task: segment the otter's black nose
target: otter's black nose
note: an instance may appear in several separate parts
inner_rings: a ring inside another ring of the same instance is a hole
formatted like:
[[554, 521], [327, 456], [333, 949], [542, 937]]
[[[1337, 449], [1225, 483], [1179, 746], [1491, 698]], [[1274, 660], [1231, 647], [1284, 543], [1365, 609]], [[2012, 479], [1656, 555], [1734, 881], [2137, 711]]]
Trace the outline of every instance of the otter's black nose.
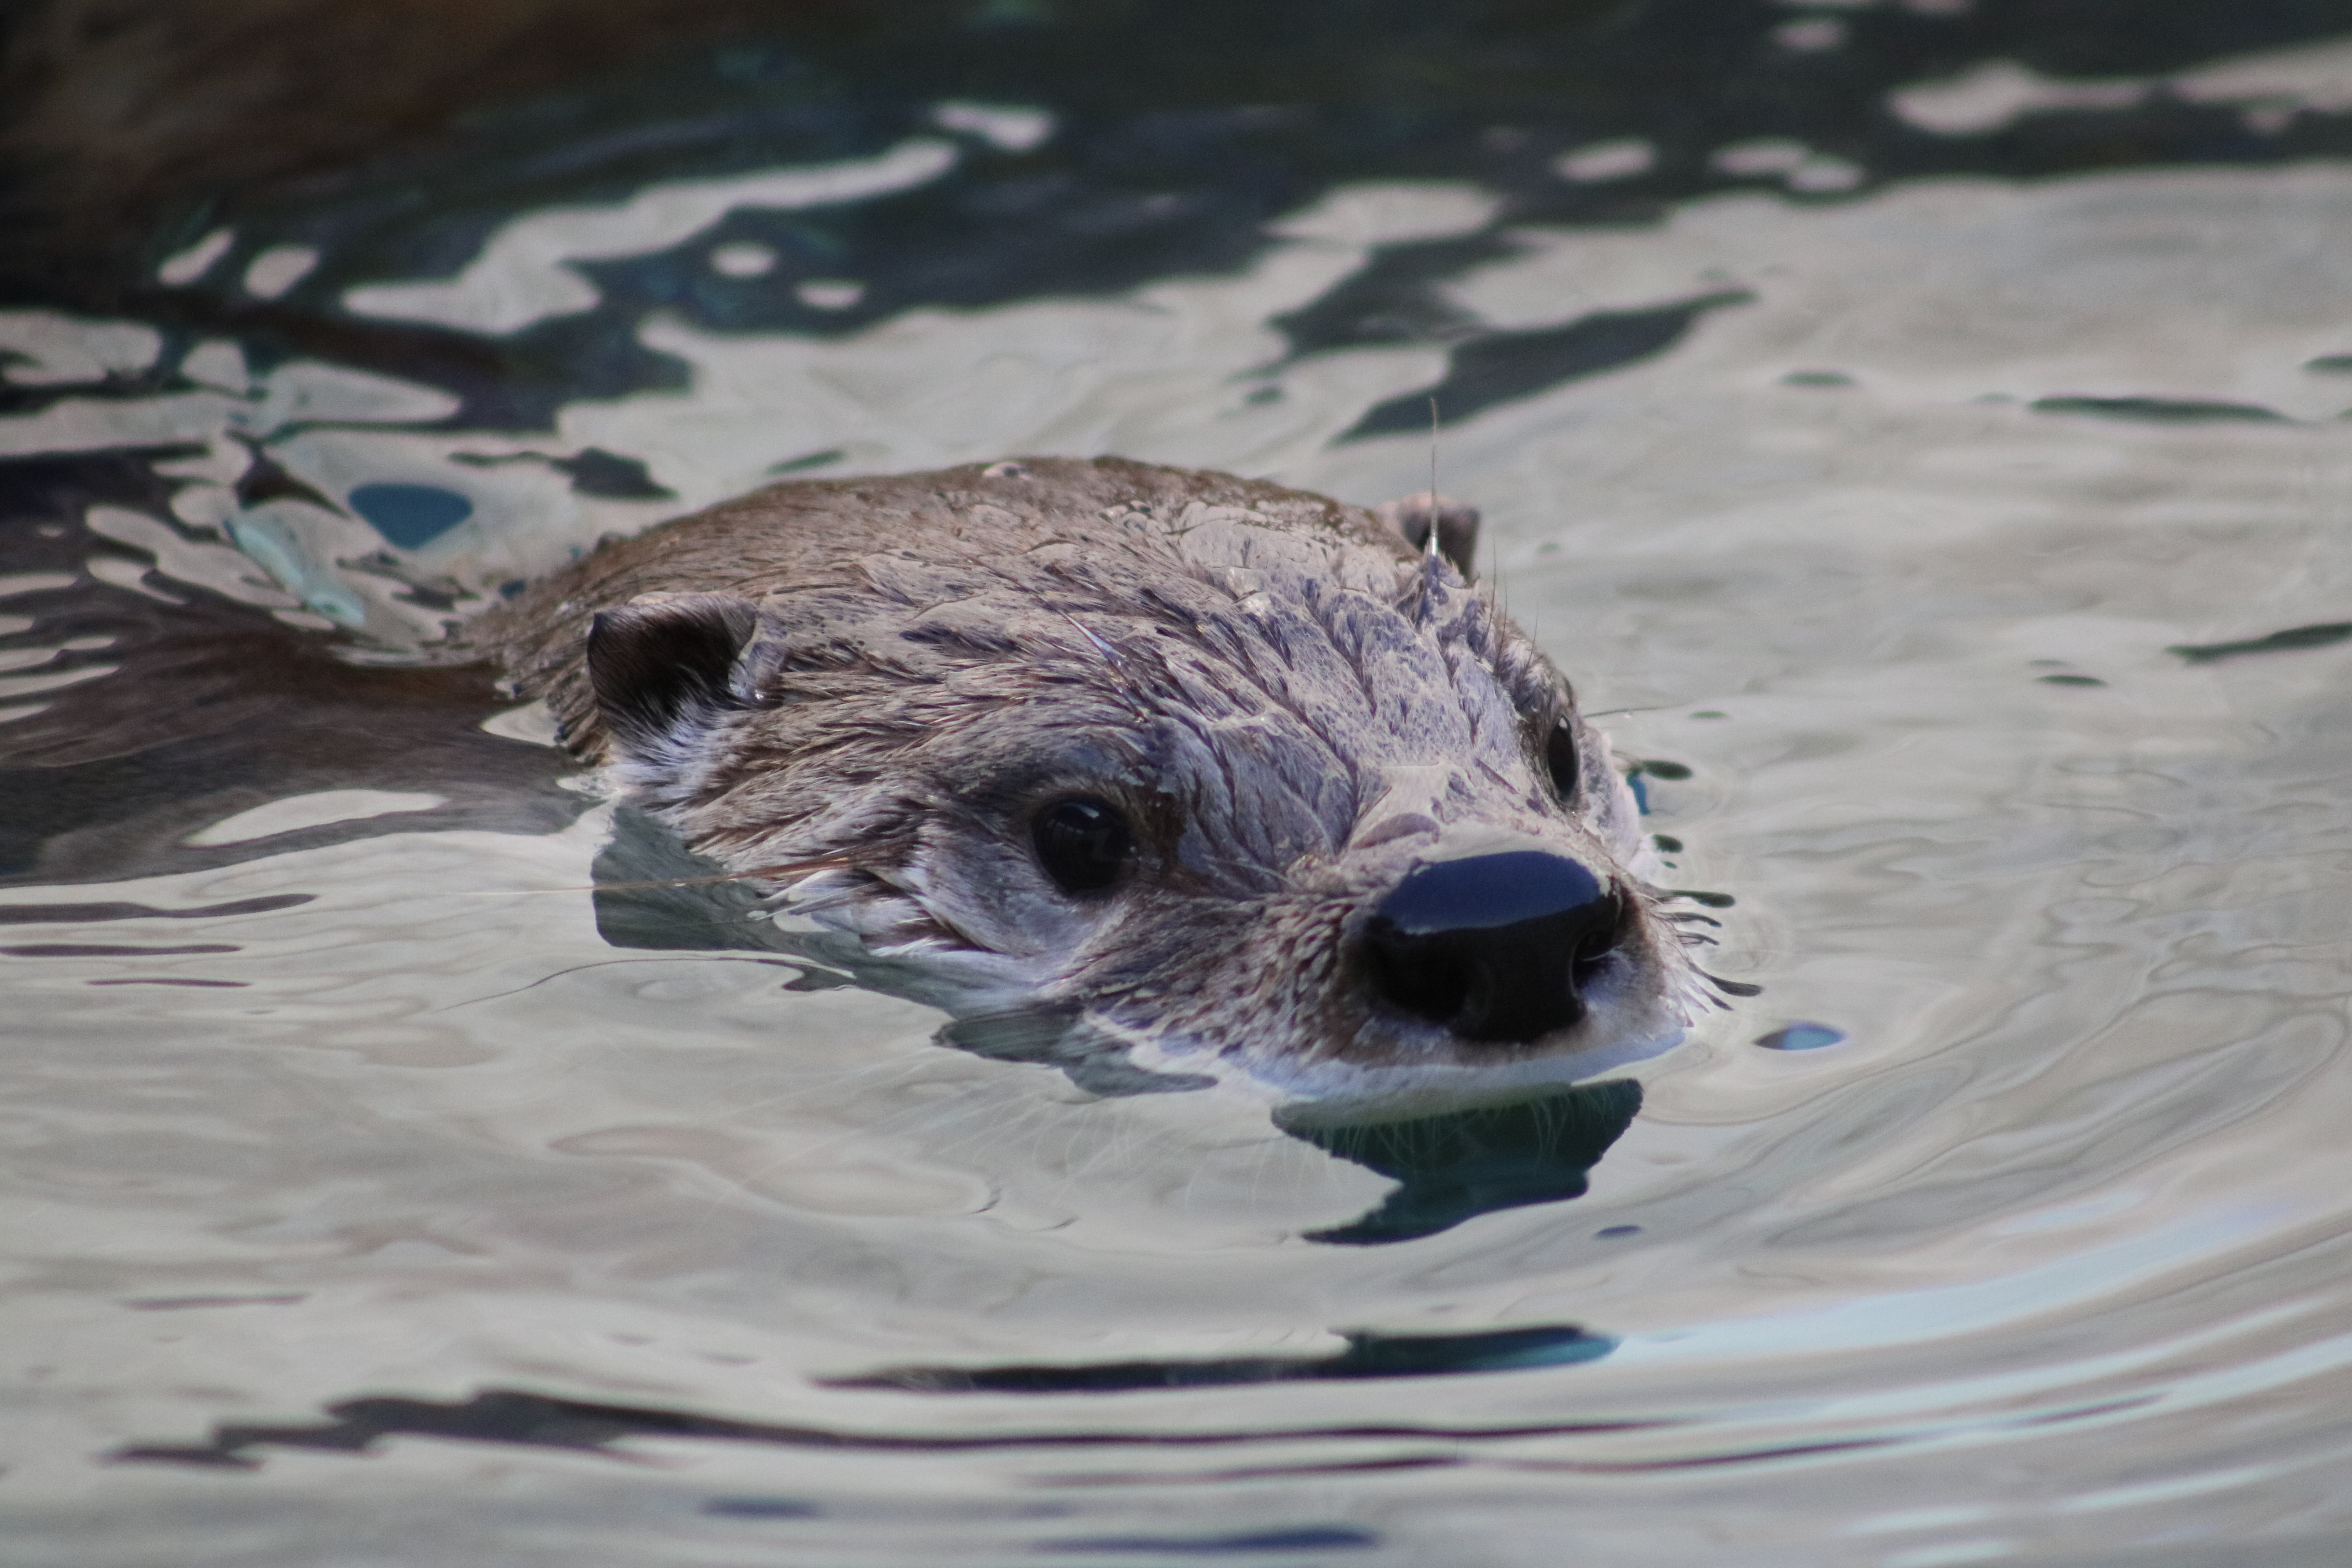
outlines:
[[1619, 896], [1582, 866], [1563, 857], [1535, 850], [1514, 850], [1424, 865], [1407, 874], [1380, 904], [1366, 929], [1364, 942], [1375, 989], [1388, 1001], [1472, 1040], [1524, 1043], [1575, 1024], [1585, 1013], [1580, 989], [1616, 944], [1627, 912]]

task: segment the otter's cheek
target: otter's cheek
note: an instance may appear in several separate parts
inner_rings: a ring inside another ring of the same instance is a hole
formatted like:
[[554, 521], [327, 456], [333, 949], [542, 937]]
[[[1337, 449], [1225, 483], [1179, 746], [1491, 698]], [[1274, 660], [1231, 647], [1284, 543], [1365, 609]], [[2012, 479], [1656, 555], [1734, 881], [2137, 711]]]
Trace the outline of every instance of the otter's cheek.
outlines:
[[1024, 854], [1018, 855], [983, 841], [926, 855], [913, 870], [919, 878], [921, 900], [939, 921], [989, 951], [1023, 958], [1049, 958], [1072, 952], [1088, 938], [1102, 917], [1096, 910], [1081, 907], [1039, 885], [1038, 871]]

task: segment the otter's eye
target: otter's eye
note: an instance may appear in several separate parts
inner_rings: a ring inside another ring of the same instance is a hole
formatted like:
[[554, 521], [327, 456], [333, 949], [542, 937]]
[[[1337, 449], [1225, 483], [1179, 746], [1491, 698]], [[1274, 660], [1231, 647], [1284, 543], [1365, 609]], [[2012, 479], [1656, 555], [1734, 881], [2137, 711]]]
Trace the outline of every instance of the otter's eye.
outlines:
[[1112, 886], [1123, 874], [1134, 850], [1132, 834], [1123, 816], [1109, 804], [1091, 797], [1070, 797], [1050, 803], [1037, 815], [1032, 830], [1035, 852], [1044, 869], [1065, 892], [1075, 894], [1097, 893]]
[[1555, 792], [1563, 805], [1572, 805], [1577, 797], [1580, 774], [1580, 763], [1572, 723], [1566, 716], [1555, 718], [1545, 741], [1544, 757]]

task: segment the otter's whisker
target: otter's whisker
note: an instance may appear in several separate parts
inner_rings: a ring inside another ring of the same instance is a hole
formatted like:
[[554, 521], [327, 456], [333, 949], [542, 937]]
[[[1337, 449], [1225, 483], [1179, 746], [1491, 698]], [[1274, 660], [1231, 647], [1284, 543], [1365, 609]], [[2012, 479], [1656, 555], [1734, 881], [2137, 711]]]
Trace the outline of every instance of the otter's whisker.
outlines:
[[802, 966], [786, 958], [680, 953], [669, 956], [601, 960], [570, 966], [543, 975], [523, 985], [482, 996], [465, 999], [431, 1010], [434, 1015], [519, 994], [566, 975], [599, 968], [647, 963], [677, 963], [696, 959], [708, 962], [751, 963], [800, 970]]

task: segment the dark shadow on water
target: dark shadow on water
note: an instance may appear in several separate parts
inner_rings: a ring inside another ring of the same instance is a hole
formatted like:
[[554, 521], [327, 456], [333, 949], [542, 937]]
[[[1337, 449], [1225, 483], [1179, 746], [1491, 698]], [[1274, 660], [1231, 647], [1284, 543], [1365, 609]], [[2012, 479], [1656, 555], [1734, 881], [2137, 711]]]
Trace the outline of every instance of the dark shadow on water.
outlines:
[[642, 811], [624, 805], [616, 809], [614, 833], [599, 851], [593, 868], [593, 906], [599, 936], [610, 946], [636, 950], [665, 951], [738, 950], [762, 952], [793, 952], [783, 934], [765, 918], [763, 900], [750, 883], [726, 876], [715, 864], [693, 854], [668, 830]]
[[1571, 1325], [1546, 1325], [1451, 1335], [1384, 1335], [1370, 1332], [1348, 1332], [1345, 1350], [1321, 1356], [1259, 1356], [1213, 1360], [1125, 1362], [1072, 1365], [1019, 1364], [987, 1367], [913, 1366], [887, 1369], [857, 1377], [825, 1381], [825, 1387], [892, 1390], [932, 1394], [1031, 1394], [1114, 1393], [1280, 1382], [1386, 1379], [1486, 1373], [1579, 1363], [1602, 1358], [1618, 1343]]
[[1313, 1527], [1205, 1537], [1180, 1536], [1129, 1536], [1078, 1538], [1041, 1542], [1035, 1550], [1044, 1552], [1132, 1553], [1200, 1555], [1361, 1549], [1378, 1545], [1382, 1538], [1370, 1531], [1344, 1527]]
[[[925, 1453], [1051, 1448], [1234, 1447], [1308, 1440], [1433, 1439], [1454, 1443], [1650, 1429], [1676, 1423], [1654, 1420], [1567, 1420], [1456, 1425], [1405, 1421], [1326, 1426], [1240, 1426], [1176, 1431], [1108, 1428], [973, 1432], [889, 1432], [743, 1420], [696, 1412], [576, 1400], [508, 1389], [489, 1389], [461, 1400], [439, 1401], [392, 1395], [359, 1397], [326, 1405], [323, 1420], [280, 1423], [221, 1423], [204, 1442], [127, 1444], [102, 1456], [109, 1462], [165, 1463], [234, 1469], [257, 1469], [262, 1448], [356, 1454], [369, 1452], [387, 1437], [426, 1437], [625, 1457], [614, 1446], [631, 1438], [701, 1440], [840, 1452]], [[1462, 1337], [1468, 1341], [1530, 1334], [1575, 1335], [1574, 1330], [1534, 1330]], [[1507, 1370], [1499, 1365], [1431, 1368], [1431, 1372]], [[1604, 1350], [1559, 1360], [1593, 1359], [1614, 1342], [1588, 1340]]]
[[1460, 342], [1451, 351], [1446, 374], [1439, 382], [1375, 405], [1336, 440], [1344, 442], [1427, 428], [1431, 398], [1436, 399], [1442, 422], [1454, 424], [1503, 403], [1533, 396], [1565, 383], [1601, 374], [1654, 357], [1678, 343], [1703, 312], [1755, 298], [1746, 290], [1730, 290], [1648, 310], [1591, 313], [1561, 325], [1528, 331], [1483, 333]]
[[2285, 416], [2265, 406], [2234, 402], [2138, 396], [2096, 396], [2056, 395], [2035, 399], [2030, 405], [2033, 412], [2077, 415], [2168, 425], [2215, 423], [2284, 423]]
[[[202, 453], [202, 447], [152, 447], [0, 458], [0, 577], [14, 577], [0, 655], [48, 654], [38, 672], [74, 678], [70, 700], [47, 698], [0, 729], [0, 881], [100, 882], [172, 875], [396, 830], [558, 831], [590, 803], [557, 783], [574, 764], [560, 752], [485, 733], [480, 723], [506, 705], [487, 668], [355, 662], [356, 639], [338, 631], [286, 626], [268, 609], [173, 575], [150, 551], [93, 531], [93, 510], [117, 507], [201, 547], [201, 532], [171, 522], [174, 482], [153, 465]], [[298, 795], [353, 788], [434, 794], [443, 801], [428, 814], [335, 822], [251, 841], [191, 842], [191, 835], [242, 811]], [[268, 467], [245, 476], [261, 499], [301, 493], [299, 480]]]
[[453, 454], [450, 461], [468, 467], [489, 468], [516, 463], [540, 463], [568, 477], [572, 490], [581, 495], [616, 500], [676, 500], [675, 492], [655, 481], [644, 461], [591, 446], [568, 458], [538, 452], [524, 452], [507, 455]]
[[1454, 345], [1443, 380], [1376, 404], [1338, 437], [1340, 443], [1428, 428], [1431, 399], [1435, 398], [1442, 423], [1458, 423], [1495, 406], [1661, 355], [1685, 337], [1703, 312], [1756, 299], [1745, 289], [1731, 289], [1651, 310], [1598, 310], [1559, 327], [1539, 327], [1532, 331], [1487, 331]]
[[1642, 1086], [1629, 1079], [1586, 1085], [1549, 1097], [1512, 1105], [1376, 1125], [1285, 1129], [1292, 1135], [1402, 1183], [1379, 1207], [1346, 1226], [1308, 1234], [1308, 1239], [1337, 1245], [1377, 1245], [1429, 1236], [1496, 1210], [1576, 1198], [1587, 1191], [1589, 1172], [1627, 1128], [1642, 1104]]
[[1075, 1009], [1040, 1007], [957, 1019], [938, 1031], [937, 1043], [993, 1059], [1037, 1063], [1058, 1068], [1080, 1089], [1108, 1098], [1193, 1091], [1213, 1088], [1217, 1080], [1206, 1075], [1152, 1071], [1132, 1063], [1126, 1044], [1086, 1026]]
[[2352, 638], [2352, 622], [2318, 624], [2289, 628], [2254, 638], [2205, 645], [2174, 645], [2165, 650], [2194, 664], [2202, 664], [2246, 655], [2308, 649], [2335, 645]]
[[1353, 348], [1464, 339], [1482, 329], [1478, 317], [1444, 294], [1441, 285], [1471, 268], [1517, 256], [1523, 247], [1504, 236], [1484, 233], [1397, 244], [1377, 249], [1363, 266], [1306, 305], [1269, 318], [1267, 324], [1283, 334], [1290, 345], [1283, 365], [1316, 354]]

